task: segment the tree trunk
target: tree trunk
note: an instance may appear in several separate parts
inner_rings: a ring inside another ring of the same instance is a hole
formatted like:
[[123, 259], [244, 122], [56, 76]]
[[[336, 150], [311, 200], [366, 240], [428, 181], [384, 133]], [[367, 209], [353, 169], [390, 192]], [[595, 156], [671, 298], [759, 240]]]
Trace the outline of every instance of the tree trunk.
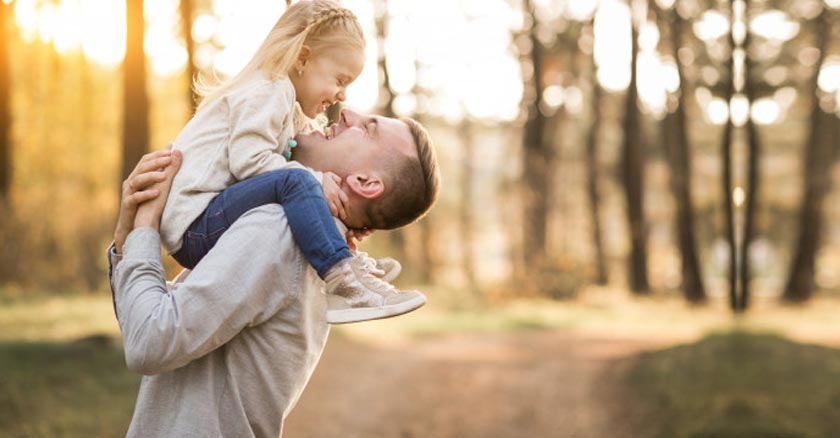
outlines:
[[531, 21], [529, 36], [531, 44], [530, 61], [533, 67], [533, 77], [524, 85], [530, 89], [534, 99], [527, 107], [527, 120], [524, 125], [522, 178], [523, 182], [523, 248], [525, 275], [531, 278], [537, 278], [546, 265], [546, 236], [548, 205], [548, 197], [545, 192], [548, 180], [548, 164], [551, 160], [551, 150], [545, 146], [545, 133], [546, 117], [541, 113], [542, 89], [541, 82], [543, 66], [542, 45], [536, 34], [536, 17], [530, 0], [525, 0], [523, 4]]
[[[729, 263], [728, 280], [730, 306], [734, 313], [739, 311], [737, 283], [737, 254], [735, 234], [735, 215], [732, 197], [733, 186], [732, 181], [732, 144], [734, 127], [730, 113], [724, 129], [721, 148], [722, 166], [723, 199], [726, 227], [726, 238], [729, 245]], [[732, 55], [735, 45], [731, 32], [729, 32], [728, 40], [729, 46], [729, 58], [728, 62], [729, 68], [726, 90], [724, 98], [729, 105], [734, 94], [734, 59]], [[732, 10], [734, 1], [730, 1], [730, 10]], [[735, 14], [730, 13], [730, 23]]]
[[666, 144], [671, 162], [671, 182], [677, 208], [676, 216], [678, 241], [681, 256], [682, 286], [684, 296], [689, 302], [696, 303], [704, 302], [706, 298], [698, 257], [694, 229], [694, 211], [691, 199], [691, 169], [690, 150], [685, 109], [688, 90], [677, 53], [682, 44], [682, 20], [674, 9], [671, 22], [672, 47], [680, 82], [680, 90], [678, 90], [678, 103], [674, 113], [667, 116], [664, 122], [672, 133]]
[[476, 291], [476, 281], [473, 252], [475, 237], [473, 231], [473, 220], [472, 209], [474, 196], [472, 183], [474, 175], [474, 132], [474, 128], [470, 120], [465, 120], [462, 125], [461, 134], [463, 149], [461, 164], [461, 197], [459, 208], [459, 227], [460, 225], [462, 267], [468, 287], [471, 291]]
[[[386, 56], [384, 52], [384, 42], [387, 36], [387, 29], [389, 17], [387, 0], [376, 0], [373, 5], [375, 10], [375, 22], [378, 50], [378, 58], [377, 62], [381, 76], [380, 81], [381, 86], [380, 90], [382, 102], [379, 109], [380, 114], [386, 117], [396, 117], [393, 106], [395, 97], [390, 85], [390, 77], [386, 62]], [[400, 260], [408, 260], [408, 255], [406, 249], [406, 238], [403, 230], [396, 229], [388, 232], [391, 247], [394, 252], [394, 257]]]
[[600, 200], [597, 164], [597, 151], [601, 119], [601, 105], [602, 91], [597, 79], [595, 68], [592, 70], [592, 121], [587, 138], [586, 153], [587, 185], [590, 213], [590, 220], [592, 224], [592, 239], [595, 252], [596, 280], [597, 285], [605, 285], [609, 282], [604, 250], [600, 214]]
[[182, 23], [182, 28], [183, 36], [187, 53], [186, 72], [188, 79], [188, 96], [191, 115], [195, 112], [197, 106], [198, 98], [197, 94], [195, 90], [194, 83], [196, 76], [196, 71], [194, 59], [195, 45], [192, 35], [193, 23], [193, 0], [180, 0], [180, 11]]
[[0, 205], [7, 203], [11, 185], [12, 165], [11, 110], [11, 94], [10, 63], [8, 29], [10, 22], [12, 6], [0, 0]]
[[145, 55], [143, 46], [144, 38], [144, 31], [143, 0], [127, 0], [127, 15], [126, 52], [123, 65], [124, 85], [123, 142], [123, 157], [121, 181], [125, 180], [141, 157], [148, 149], [148, 107], [146, 87], [146, 76]]
[[809, 135], [804, 146], [805, 156], [803, 169], [804, 187], [803, 199], [799, 215], [799, 230], [789, 275], [782, 299], [789, 302], [803, 302], [809, 299], [813, 293], [815, 268], [815, 259], [818, 248], [822, 222], [822, 202], [828, 190], [830, 168], [834, 160], [834, 146], [825, 141], [825, 130], [837, 122], [834, 117], [826, 114], [820, 109], [817, 80], [827, 47], [829, 35], [829, 23], [825, 10], [818, 18], [817, 36], [820, 55], [815, 67], [810, 88], [812, 98]]
[[[744, 226], [741, 244], [742, 256], [740, 270], [741, 294], [737, 310], [742, 313], [747, 309], [751, 295], [750, 286], [751, 279], [749, 249], [755, 232], [754, 227], [759, 179], [759, 164], [761, 154], [760, 139], [752, 117], [748, 117], [746, 126], [748, 137], [748, 158], [746, 203], [744, 213]], [[751, 75], [753, 64], [749, 56], [748, 48], [751, 38], [749, 30], [743, 43], [746, 55], [744, 70], [744, 92], [751, 105], [756, 99], [754, 84]], [[745, 14], [749, 13], [749, 0], [745, 0]], [[749, 16], [745, 16], [745, 22], [749, 23]]]
[[[636, 75], [638, 44], [636, 27], [631, 13], [631, 37], [632, 41], [631, 76], [630, 83], [627, 90], [624, 125], [623, 163], [623, 174], [628, 222], [630, 230], [631, 248], [628, 279], [630, 288], [634, 293], [645, 294], [649, 292], [649, 287], [647, 275], [647, 231], [644, 216], [644, 187], [643, 180], [644, 156], [641, 143], [641, 133], [639, 123], [640, 116], [637, 102]], [[632, 0], [630, 4], [632, 11]]]

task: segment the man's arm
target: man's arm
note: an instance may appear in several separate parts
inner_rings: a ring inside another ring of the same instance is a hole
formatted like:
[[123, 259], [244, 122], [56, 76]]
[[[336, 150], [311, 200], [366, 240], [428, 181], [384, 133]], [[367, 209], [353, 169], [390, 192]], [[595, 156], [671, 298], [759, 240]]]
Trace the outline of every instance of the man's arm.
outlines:
[[[144, 374], [157, 374], [181, 367], [225, 344], [245, 328], [263, 322], [273, 316], [298, 293], [306, 265], [290, 240], [281, 207], [271, 204], [246, 213], [226, 231], [213, 248], [182, 283], [177, 284], [171, 293], [166, 290], [157, 233], [152, 227], [137, 228], [127, 237], [123, 259], [115, 270], [116, 301], [124, 344], [127, 365], [131, 370]], [[282, 283], [276, 280], [282, 274]]]
[[[140, 163], [124, 185], [129, 191], [124, 193], [114, 244], [109, 252], [115, 257], [112, 281], [116, 309], [123, 338], [127, 365], [131, 370], [145, 374], [156, 374], [181, 367], [226, 343], [245, 327], [262, 322], [274, 315], [298, 291], [305, 266], [290, 239], [281, 206], [267, 206], [247, 212], [225, 233], [214, 248], [191, 273], [171, 294], [167, 289], [160, 257], [159, 223], [169, 190], [181, 158], [177, 151], [163, 173], [163, 180], [153, 185], [144, 182], [161, 179], [146, 174], [160, 171], [147, 162]], [[121, 255], [117, 256], [116, 245], [130, 222], [129, 234], [122, 236]], [[283, 285], [271, 280], [284, 272]], [[140, 192], [153, 190], [153, 194], [133, 196]], [[141, 203], [133, 200], [148, 199]]]

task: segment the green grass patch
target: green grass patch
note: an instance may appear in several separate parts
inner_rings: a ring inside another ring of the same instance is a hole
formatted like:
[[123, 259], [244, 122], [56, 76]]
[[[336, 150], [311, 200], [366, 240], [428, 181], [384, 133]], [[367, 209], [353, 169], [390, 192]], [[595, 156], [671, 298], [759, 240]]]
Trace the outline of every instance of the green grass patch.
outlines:
[[645, 431], [643, 436], [675, 438], [817, 438], [840, 437], [840, 350], [796, 343], [774, 335], [737, 332], [711, 335], [698, 342], [643, 355], [625, 377], [644, 414], [633, 416], [636, 429]]
[[111, 345], [96, 345], [76, 343], [42, 343], [0, 342], [0, 437], [109, 437], [124, 436], [130, 421], [141, 377], [126, 370], [122, 349]]

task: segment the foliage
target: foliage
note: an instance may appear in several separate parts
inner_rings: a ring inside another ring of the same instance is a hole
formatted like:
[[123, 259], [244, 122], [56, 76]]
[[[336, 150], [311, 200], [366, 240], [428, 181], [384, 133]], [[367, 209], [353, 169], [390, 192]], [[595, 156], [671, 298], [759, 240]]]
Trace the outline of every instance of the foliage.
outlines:
[[632, 421], [636, 427], [646, 431], [645, 436], [656, 437], [712, 438], [739, 437], [833, 437], [840, 433], [840, 419], [835, 415], [840, 403], [840, 350], [793, 342], [778, 336], [737, 331], [709, 336], [699, 342], [643, 355], [626, 376], [645, 414]]

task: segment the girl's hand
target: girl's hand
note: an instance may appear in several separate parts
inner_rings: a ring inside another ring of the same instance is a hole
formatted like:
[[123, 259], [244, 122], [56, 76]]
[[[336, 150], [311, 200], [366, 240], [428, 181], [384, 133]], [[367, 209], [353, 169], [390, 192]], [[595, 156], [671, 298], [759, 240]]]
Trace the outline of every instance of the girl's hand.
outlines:
[[348, 202], [347, 195], [340, 189], [341, 179], [339, 176], [331, 172], [324, 172], [323, 177], [322, 188], [328, 205], [332, 215], [342, 220], [346, 220], [346, 206]]
[[347, 232], [345, 237], [349, 248], [353, 252], [357, 251], [357, 246], [356, 242], [361, 242], [365, 238], [373, 234], [375, 230], [371, 229], [357, 230], [351, 229], [347, 231]]

